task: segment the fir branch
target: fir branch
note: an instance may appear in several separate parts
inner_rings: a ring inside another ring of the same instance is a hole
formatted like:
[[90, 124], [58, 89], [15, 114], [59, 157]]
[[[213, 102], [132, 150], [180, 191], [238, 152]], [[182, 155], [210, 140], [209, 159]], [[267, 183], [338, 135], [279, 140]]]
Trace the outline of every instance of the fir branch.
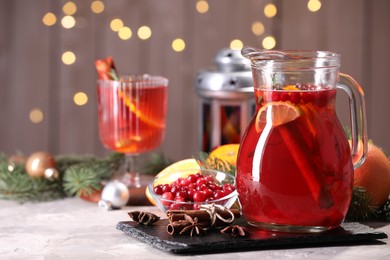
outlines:
[[66, 196], [63, 192], [59, 181], [52, 181], [42, 178], [33, 178], [26, 174], [24, 167], [24, 164], [16, 164], [12, 172], [8, 170], [8, 160], [6, 156], [2, 156], [0, 160], [0, 198], [13, 200], [21, 202], [32, 201], [44, 201], [48, 200], [62, 198]]
[[225, 160], [212, 156], [211, 157], [209, 153], [204, 152], [200, 152], [197, 157], [198, 158], [195, 158], [202, 169], [212, 169], [231, 174], [231, 175], [235, 176], [236, 170], [235, 166], [232, 165], [232, 164]]
[[352, 197], [350, 205], [346, 216], [346, 220], [349, 221], [367, 221], [371, 219], [375, 219], [377, 215], [377, 208], [370, 205], [371, 199], [370, 195], [366, 192], [365, 188], [360, 186], [355, 186], [353, 189]]

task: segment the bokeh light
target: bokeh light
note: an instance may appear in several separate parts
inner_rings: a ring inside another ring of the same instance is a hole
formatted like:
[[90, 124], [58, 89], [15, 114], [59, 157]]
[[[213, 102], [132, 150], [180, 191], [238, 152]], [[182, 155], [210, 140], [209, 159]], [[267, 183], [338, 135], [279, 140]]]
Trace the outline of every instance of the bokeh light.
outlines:
[[88, 97], [86, 93], [82, 92], [78, 92], [74, 95], [73, 99], [74, 103], [79, 106], [83, 106], [83, 105], [87, 104], [88, 100]]
[[243, 47], [243, 43], [242, 41], [238, 39], [235, 39], [231, 41], [230, 45], [230, 49], [237, 50], [241, 50]]
[[196, 5], [196, 9], [198, 12], [203, 14], [204, 13], [208, 12], [209, 8], [209, 5], [207, 1], [205, 0], [201, 0], [197, 1]]
[[61, 21], [62, 26], [67, 29], [73, 28], [75, 26], [76, 22], [73, 16], [67, 15], [68, 16], [64, 16]]
[[147, 26], [141, 26], [138, 30], [137, 34], [140, 39], [145, 40], [150, 38], [152, 34], [152, 33], [151, 29]]
[[121, 28], [120, 28], [118, 32], [118, 34], [119, 38], [123, 40], [127, 40], [131, 38], [132, 36], [132, 32], [130, 28], [126, 26], [125, 26]]
[[254, 22], [252, 24], [251, 30], [252, 28], [252, 33], [257, 36], [259, 36], [263, 34], [265, 30], [265, 28], [263, 24], [264, 23], [262, 23], [258, 21]]
[[91, 2], [91, 8], [92, 12], [98, 14], [103, 12], [105, 8], [104, 3], [102, 1], [98, 0]]
[[54, 13], [49, 12], [45, 14], [42, 19], [43, 24], [45, 24], [47, 26], [51, 26], [55, 24], [57, 20], [57, 19]]
[[271, 4], [267, 4], [264, 8], [264, 15], [269, 18], [270, 18], [274, 17], [277, 13], [277, 8], [274, 4], [270, 3]]
[[71, 51], [67, 51], [62, 54], [62, 62], [66, 65], [70, 65], [74, 63], [75, 63], [76, 59], [76, 55]]
[[320, 10], [321, 6], [321, 4], [320, 0], [309, 0], [307, 4], [307, 8], [312, 12], [316, 12]]
[[75, 3], [71, 1], [70, 1], [66, 3], [65, 3], [62, 9], [64, 13], [64, 14], [68, 15], [72, 15], [76, 13], [77, 9], [77, 7]]
[[121, 19], [117, 18], [116, 18], [112, 20], [111, 19], [110, 26], [111, 30], [115, 32], [118, 32], [124, 25], [123, 21]]
[[29, 114], [29, 118], [31, 122], [37, 124], [43, 121], [44, 117], [44, 115], [41, 109], [37, 108], [35, 108], [31, 110]]
[[177, 52], [180, 52], [184, 50], [186, 45], [184, 40], [180, 38], [178, 38], [172, 41], [172, 49]]
[[262, 42], [262, 45], [264, 49], [273, 49], [276, 45], [276, 41], [274, 37], [272, 36], [268, 36], [264, 38]]

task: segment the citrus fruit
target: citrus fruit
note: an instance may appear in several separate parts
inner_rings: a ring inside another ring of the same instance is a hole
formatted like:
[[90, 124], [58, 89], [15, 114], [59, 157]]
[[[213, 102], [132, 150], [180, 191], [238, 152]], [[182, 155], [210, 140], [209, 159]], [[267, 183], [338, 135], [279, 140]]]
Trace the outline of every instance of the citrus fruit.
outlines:
[[237, 157], [239, 146], [239, 144], [227, 144], [219, 146], [213, 150], [212, 151], [210, 154], [210, 156], [215, 157], [228, 162], [232, 165], [234, 166], [236, 165]]
[[256, 131], [259, 132], [263, 130], [267, 122], [272, 122], [272, 126], [277, 126], [294, 120], [301, 115], [301, 110], [296, 106], [289, 102], [284, 102], [279, 101], [273, 102], [268, 103], [261, 107], [257, 113], [256, 117], [255, 126]]
[[390, 193], [390, 164], [389, 160], [383, 151], [377, 146], [369, 141], [368, 147], [368, 151], [366, 159], [364, 163], [358, 168], [354, 172], [354, 182], [355, 186], [361, 186], [365, 188], [367, 193], [371, 196], [371, 206], [380, 206], [384, 204], [389, 197]]
[[[200, 167], [196, 160], [192, 158], [187, 158], [189, 159], [184, 159], [176, 162], [170, 165], [157, 174], [155, 178], [155, 185], [162, 184], [171, 183], [175, 181], [180, 177], [186, 177], [191, 174], [196, 174], [196, 172], [187, 171], [185, 172], [181, 172], [184, 170], [192, 170], [190, 169], [198, 170], [201, 168]], [[149, 190], [149, 187], [147, 187], [145, 192], [148, 199], [153, 205], [156, 205], [153, 198], [152, 197]], [[168, 175], [166, 174], [170, 172], [175, 172], [175, 174], [170, 174]]]

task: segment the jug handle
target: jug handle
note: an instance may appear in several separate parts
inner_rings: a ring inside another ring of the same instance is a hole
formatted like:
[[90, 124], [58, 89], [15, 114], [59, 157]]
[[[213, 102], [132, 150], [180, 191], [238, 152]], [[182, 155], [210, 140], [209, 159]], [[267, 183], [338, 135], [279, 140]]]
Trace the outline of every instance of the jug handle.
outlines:
[[364, 95], [363, 89], [361, 87], [352, 77], [346, 74], [339, 73], [340, 79], [339, 84], [337, 84], [337, 88], [341, 89], [346, 92], [349, 98], [350, 112], [351, 139], [351, 151], [353, 160], [354, 170], [361, 166], [364, 162], [366, 158], [368, 149], [368, 143], [366, 119], [366, 111]]

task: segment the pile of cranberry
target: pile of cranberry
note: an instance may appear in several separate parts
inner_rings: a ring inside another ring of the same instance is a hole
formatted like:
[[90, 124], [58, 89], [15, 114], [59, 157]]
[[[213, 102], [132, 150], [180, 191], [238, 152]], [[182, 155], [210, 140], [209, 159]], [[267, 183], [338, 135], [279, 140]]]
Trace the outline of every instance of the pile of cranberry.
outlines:
[[210, 175], [202, 175], [199, 171], [198, 173], [189, 175], [187, 178], [179, 178], [171, 184], [160, 184], [154, 187], [154, 193], [162, 197], [161, 201], [167, 209], [174, 210], [186, 210], [199, 209], [199, 205], [204, 202], [209, 202], [220, 199], [232, 193], [236, 188], [230, 183], [220, 184]]

